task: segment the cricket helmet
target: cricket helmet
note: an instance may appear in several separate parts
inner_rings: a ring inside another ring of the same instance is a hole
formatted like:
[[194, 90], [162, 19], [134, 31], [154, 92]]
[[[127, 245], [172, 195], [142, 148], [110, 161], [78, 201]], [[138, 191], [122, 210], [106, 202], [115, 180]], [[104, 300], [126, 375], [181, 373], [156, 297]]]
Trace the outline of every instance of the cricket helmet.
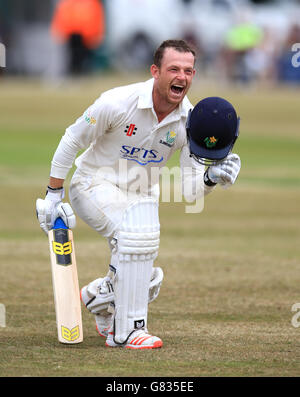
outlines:
[[237, 115], [233, 105], [223, 98], [217, 97], [207, 97], [197, 103], [193, 110], [190, 110], [187, 119], [186, 128], [191, 156], [200, 163], [206, 165], [213, 165], [217, 164], [225, 158], [230, 153], [239, 134], [239, 125], [240, 119]]

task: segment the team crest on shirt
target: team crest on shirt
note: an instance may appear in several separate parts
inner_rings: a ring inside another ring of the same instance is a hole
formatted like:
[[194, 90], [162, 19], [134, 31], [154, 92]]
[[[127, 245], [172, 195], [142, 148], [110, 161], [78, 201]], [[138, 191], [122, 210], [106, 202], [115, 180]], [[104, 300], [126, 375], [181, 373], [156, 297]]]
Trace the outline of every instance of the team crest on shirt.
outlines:
[[91, 110], [87, 110], [84, 114], [85, 121], [89, 124], [94, 125], [96, 124], [96, 120], [95, 118], [91, 116], [90, 111]]
[[165, 137], [158, 142], [162, 144], [163, 144], [169, 147], [172, 147], [174, 145], [176, 137], [176, 132], [172, 131], [168, 131]]
[[131, 136], [136, 134], [137, 130], [137, 128], [135, 124], [128, 124], [130, 125], [126, 125], [126, 127], [124, 131], [126, 134], [126, 136]]

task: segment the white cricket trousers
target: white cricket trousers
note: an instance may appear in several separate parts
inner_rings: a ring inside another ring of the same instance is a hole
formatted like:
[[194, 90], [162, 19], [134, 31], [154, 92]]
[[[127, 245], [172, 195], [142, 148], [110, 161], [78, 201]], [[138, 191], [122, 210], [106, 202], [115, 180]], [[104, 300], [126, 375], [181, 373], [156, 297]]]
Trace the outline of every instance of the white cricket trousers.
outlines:
[[123, 215], [127, 207], [141, 197], [135, 193], [122, 190], [111, 182], [94, 177], [83, 175], [77, 169], [70, 183], [69, 196], [70, 202], [77, 215], [91, 227], [104, 237], [111, 239], [118, 230], [122, 221]]

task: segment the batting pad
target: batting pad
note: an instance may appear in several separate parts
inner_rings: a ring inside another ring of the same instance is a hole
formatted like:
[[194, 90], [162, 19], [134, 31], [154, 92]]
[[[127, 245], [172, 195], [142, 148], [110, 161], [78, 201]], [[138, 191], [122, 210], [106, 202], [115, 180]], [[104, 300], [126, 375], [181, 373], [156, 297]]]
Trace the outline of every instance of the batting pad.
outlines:
[[125, 343], [131, 333], [136, 329], [147, 327], [147, 320], [149, 289], [152, 271], [153, 263], [158, 254], [160, 230], [158, 211], [158, 203], [150, 198], [145, 198], [137, 201], [129, 206], [126, 210], [124, 214], [120, 229], [117, 234], [117, 247], [118, 263], [116, 273], [113, 281], [115, 300], [114, 335], [114, 341], [121, 344]]

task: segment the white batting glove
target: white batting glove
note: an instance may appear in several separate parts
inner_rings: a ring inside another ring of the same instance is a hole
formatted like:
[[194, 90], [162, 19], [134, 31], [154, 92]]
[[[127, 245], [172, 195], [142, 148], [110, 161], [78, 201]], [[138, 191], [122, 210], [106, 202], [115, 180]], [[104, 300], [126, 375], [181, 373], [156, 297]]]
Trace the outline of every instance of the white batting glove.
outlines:
[[63, 189], [53, 192], [48, 190], [48, 191], [44, 200], [40, 198], [36, 200], [36, 211], [37, 215], [41, 228], [47, 235], [49, 230], [53, 228], [55, 220], [59, 217], [61, 217], [67, 227], [73, 229], [76, 225], [76, 218], [70, 204], [61, 202], [64, 196], [64, 190]]
[[207, 171], [207, 175], [210, 181], [214, 183], [218, 183], [225, 189], [234, 184], [240, 171], [241, 166], [241, 162], [240, 157], [236, 154], [231, 153], [219, 164], [214, 166], [210, 166]]

